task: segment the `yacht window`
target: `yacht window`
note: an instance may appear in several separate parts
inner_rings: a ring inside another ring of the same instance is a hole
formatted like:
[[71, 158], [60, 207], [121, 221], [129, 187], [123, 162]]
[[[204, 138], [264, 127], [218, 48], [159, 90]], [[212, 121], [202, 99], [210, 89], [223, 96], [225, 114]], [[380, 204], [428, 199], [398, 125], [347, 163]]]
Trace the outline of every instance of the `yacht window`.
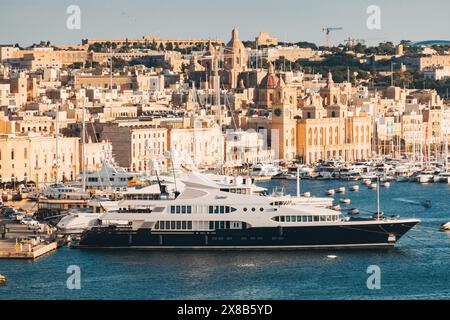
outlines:
[[214, 223], [214, 227], [215, 229], [219, 229], [220, 228], [220, 224], [219, 221], [215, 221]]
[[279, 217], [277, 216], [273, 218], [275, 221], [279, 222]]
[[180, 210], [181, 210], [180, 206], [176, 206], [176, 213], [179, 214], [180, 214]]
[[308, 216], [308, 222], [312, 222], [313, 221], [312, 216]]
[[220, 206], [220, 214], [224, 214], [225, 209], [224, 206]]
[[285, 218], [286, 222], [290, 222], [290, 216], [286, 216]]
[[301, 222], [302, 218], [301, 216], [297, 216], [297, 222]]
[[257, 210], [254, 208], [251, 209], [253, 213], [254, 212]]
[[225, 221], [220, 221], [220, 229], [225, 229]]
[[177, 230], [181, 229], [181, 221], [176, 221], [176, 229], [179, 229]]
[[230, 229], [230, 221], [226, 221], [225, 223], [225, 227], [226, 229]]
[[284, 216], [280, 216], [280, 222], [285, 222], [285, 217]]
[[166, 221], [165, 224], [165, 228], [166, 230], [170, 230], [170, 221]]
[[215, 206], [214, 211], [215, 214], [218, 214], [219, 212], [219, 206]]
[[174, 214], [175, 212], [175, 206], [171, 206], [171, 214]]
[[170, 229], [175, 230], [176, 228], [176, 222], [175, 221], [171, 221]]
[[326, 221], [326, 216], [320, 216], [320, 221], [322, 222]]
[[187, 214], [191, 214], [192, 212], [192, 206], [187, 206]]
[[210, 230], [214, 229], [214, 222], [213, 221], [209, 221], [209, 229], [212, 229]]
[[296, 221], [296, 216], [291, 216], [291, 221], [294, 222]]
[[319, 220], [319, 216], [314, 216], [314, 222], [318, 222]]
[[247, 212], [248, 209], [247, 208], [243, 208], [243, 211], [246, 212]]
[[187, 229], [191, 230], [192, 228], [192, 221], [187, 221]]
[[157, 221], [155, 225], [155, 229], [159, 229], [159, 221]]
[[230, 207], [228, 206], [225, 207], [225, 212], [228, 213], [230, 212]]
[[186, 214], [186, 206], [182, 206], [182, 214]]
[[332, 216], [327, 216], [326, 219], [326, 221], [332, 221]]
[[209, 214], [213, 214], [214, 212], [214, 207], [213, 206], [209, 206]]
[[260, 211], [263, 212], [264, 210], [264, 208], [260, 208]]

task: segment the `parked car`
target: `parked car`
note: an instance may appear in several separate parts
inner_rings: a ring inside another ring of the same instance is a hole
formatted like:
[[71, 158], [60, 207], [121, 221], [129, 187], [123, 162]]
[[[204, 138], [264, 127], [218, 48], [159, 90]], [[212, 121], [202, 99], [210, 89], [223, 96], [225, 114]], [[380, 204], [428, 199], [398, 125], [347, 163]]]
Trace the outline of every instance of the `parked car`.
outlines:
[[12, 198], [12, 201], [21, 201], [23, 198], [21, 193], [16, 193], [18, 194], [14, 194]]
[[38, 221], [34, 220], [27, 225], [28, 230], [39, 230], [41, 229], [41, 225]]
[[29, 217], [26, 217], [21, 220], [21, 224], [28, 225], [32, 223], [37, 222], [37, 221]]
[[17, 215], [17, 211], [14, 208], [10, 207], [4, 207], [3, 211], [3, 215], [8, 218], [12, 218]]
[[8, 206], [2, 206], [1, 210], [0, 208], [0, 213], [4, 215], [7, 210], [9, 209], [13, 209], [12, 207]]
[[13, 220], [19, 221], [23, 220], [26, 216], [22, 213], [17, 213], [13, 218], [15, 219]]

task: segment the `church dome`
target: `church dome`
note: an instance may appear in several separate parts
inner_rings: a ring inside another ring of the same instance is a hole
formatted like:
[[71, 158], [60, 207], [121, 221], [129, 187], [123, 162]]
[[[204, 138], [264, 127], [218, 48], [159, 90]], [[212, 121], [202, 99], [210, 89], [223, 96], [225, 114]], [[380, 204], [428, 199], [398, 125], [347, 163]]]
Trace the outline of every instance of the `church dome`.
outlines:
[[274, 67], [272, 63], [269, 64], [269, 69], [267, 74], [261, 81], [259, 87], [261, 89], [274, 89], [278, 87], [284, 87], [284, 81], [275, 74], [275, 72]]
[[239, 39], [239, 34], [237, 29], [235, 27], [232, 31], [232, 34], [231, 39], [228, 43], [226, 47], [228, 49], [233, 49], [233, 51], [241, 49], [242, 50], [246, 49], [245, 48], [243, 44]]

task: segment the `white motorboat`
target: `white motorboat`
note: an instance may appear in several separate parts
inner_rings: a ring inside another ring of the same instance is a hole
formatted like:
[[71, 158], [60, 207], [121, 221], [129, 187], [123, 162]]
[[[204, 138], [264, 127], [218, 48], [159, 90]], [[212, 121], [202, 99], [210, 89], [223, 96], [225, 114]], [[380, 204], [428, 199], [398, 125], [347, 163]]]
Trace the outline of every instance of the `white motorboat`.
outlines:
[[426, 170], [428, 171], [423, 171], [419, 174], [416, 177], [417, 182], [418, 182], [421, 184], [427, 184], [431, 182], [433, 182], [434, 174], [434, 172], [432, 171], [430, 171]]
[[250, 176], [257, 179], [269, 179], [279, 173], [280, 173], [280, 171], [279, 167], [271, 163], [260, 163], [252, 167], [252, 172], [251, 170]]
[[450, 171], [444, 171], [434, 176], [433, 179], [434, 182], [445, 183], [450, 183]]
[[345, 193], [346, 189], [345, 187], [340, 187], [338, 188], [337, 188], [336, 192], [339, 193]]
[[442, 231], [450, 231], [450, 222], [446, 222], [448, 223], [441, 224], [440, 229]]
[[61, 219], [56, 226], [59, 233], [68, 235], [71, 234], [80, 234], [87, 229], [97, 224], [97, 220], [102, 213], [96, 213], [83, 211], [79, 210], [75, 210], [70, 212], [65, 216], [61, 218]]

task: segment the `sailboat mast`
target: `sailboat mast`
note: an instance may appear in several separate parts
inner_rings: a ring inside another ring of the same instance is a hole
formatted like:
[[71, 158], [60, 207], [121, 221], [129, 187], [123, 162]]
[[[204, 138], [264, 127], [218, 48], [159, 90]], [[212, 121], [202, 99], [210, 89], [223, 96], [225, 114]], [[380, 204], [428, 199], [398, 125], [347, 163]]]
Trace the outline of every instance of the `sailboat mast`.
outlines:
[[215, 77], [216, 83], [215, 87], [216, 93], [216, 108], [218, 109], [219, 115], [218, 113], [219, 134], [219, 147], [220, 159], [219, 166], [220, 174], [223, 174], [223, 151], [222, 130], [222, 111], [220, 97], [220, 80], [218, 70], [219, 66], [218, 65], [218, 59], [216, 59], [215, 64]]
[[445, 157], [445, 169], [448, 170], [448, 137], [447, 133], [443, 136], [445, 136], [445, 149], [444, 153]]
[[196, 168], [197, 166], [197, 151], [198, 153], [197, 146], [197, 139], [196, 120], [197, 122], [196, 116], [197, 104], [197, 100], [195, 87], [195, 83], [196, 82], [192, 81], [192, 96], [193, 108], [192, 112], [193, 126], [193, 161]]
[[59, 123], [59, 106], [58, 103], [55, 107], [55, 147], [56, 151], [55, 168], [55, 183], [57, 183], [59, 178], [59, 166], [60, 162], [59, 153], [59, 130], [60, 132]]
[[111, 97], [112, 99], [112, 91], [113, 75], [113, 53], [111, 48], [110, 55], [110, 83]]
[[82, 149], [82, 158], [81, 162], [82, 176], [82, 190], [84, 193], [86, 189], [86, 185], [85, 160], [85, 128], [85, 104], [84, 97], [81, 98], [83, 98], [82, 103]]
[[380, 218], [380, 213], [381, 215], [380, 208], [380, 178], [378, 174], [377, 177], [377, 220], [381, 219]]

